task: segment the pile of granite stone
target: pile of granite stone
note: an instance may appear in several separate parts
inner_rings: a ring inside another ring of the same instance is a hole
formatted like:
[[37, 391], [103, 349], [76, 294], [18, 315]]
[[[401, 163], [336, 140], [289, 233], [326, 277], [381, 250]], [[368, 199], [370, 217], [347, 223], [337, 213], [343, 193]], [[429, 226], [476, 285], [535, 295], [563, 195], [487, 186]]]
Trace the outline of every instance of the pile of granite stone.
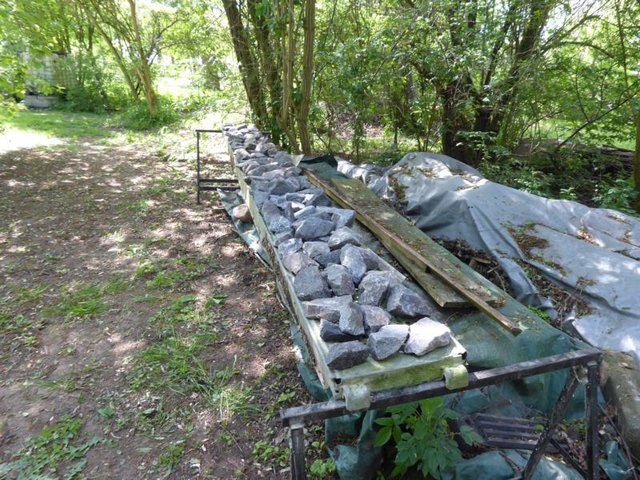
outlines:
[[[450, 343], [451, 333], [448, 327], [429, 318], [433, 308], [423, 295], [403, 285], [404, 276], [364, 245], [362, 237], [354, 227], [355, 211], [335, 207], [321, 189], [312, 186], [288, 153], [279, 150], [254, 126], [225, 124], [224, 129], [237, 166], [243, 171], [253, 199], [273, 237], [281, 263], [294, 277], [294, 292], [300, 300], [307, 318], [318, 320], [321, 338], [328, 343], [327, 365], [333, 369], [344, 369], [365, 362], [369, 355], [380, 362], [397, 354], [409, 354], [420, 356]], [[240, 219], [246, 219], [246, 212], [234, 212]]]

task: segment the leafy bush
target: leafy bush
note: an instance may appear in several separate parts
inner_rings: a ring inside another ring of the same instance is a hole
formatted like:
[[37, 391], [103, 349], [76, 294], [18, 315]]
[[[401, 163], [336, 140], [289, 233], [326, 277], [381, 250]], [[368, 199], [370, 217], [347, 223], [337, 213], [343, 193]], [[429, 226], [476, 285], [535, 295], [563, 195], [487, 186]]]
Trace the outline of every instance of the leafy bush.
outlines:
[[180, 119], [180, 111], [177, 105], [170, 99], [166, 97], [159, 97], [158, 102], [158, 111], [156, 115], [151, 116], [146, 102], [140, 101], [134, 104], [123, 113], [122, 118], [123, 127], [133, 130], [146, 130], [160, 127], [172, 124], [176, 122]]
[[[384, 445], [392, 439], [396, 442], [397, 453], [395, 459], [395, 466], [392, 472], [392, 477], [398, 477], [404, 474], [411, 467], [416, 466], [426, 478], [430, 476], [438, 480], [443, 478], [444, 474], [452, 470], [456, 462], [462, 458], [453, 432], [449, 429], [448, 420], [457, 418], [457, 414], [452, 410], [445, 408], [443, 400], [438, 397], [388, 408], [389, 416], [377, 419], [376, 423], [382, 427], [376, 434], [375, 445], [380, 446]], [[478, 443], [483, 440], [474, 430], [467, 426], [461, 426], [459, 435], [468, 444]]]
[[634, 188], [633, 179], [626, 179], [618, 178], [611, 183], [598, 186], [598, 191], [593, 200], [602, 208], [607, 208], [616, 209], [630, 214], [634, 214], [633, 204], [637, 194]]

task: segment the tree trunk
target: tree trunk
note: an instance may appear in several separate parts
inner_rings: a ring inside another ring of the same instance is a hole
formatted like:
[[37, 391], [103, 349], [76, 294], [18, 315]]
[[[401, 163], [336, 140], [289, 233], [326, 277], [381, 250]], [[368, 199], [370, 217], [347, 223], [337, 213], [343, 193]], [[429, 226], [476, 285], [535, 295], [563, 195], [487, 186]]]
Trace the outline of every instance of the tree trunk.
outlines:
[[637, 112], [635, 120], [636, 134], [635, 150], [633, 160], [633, 171], [636, 194], [636, 196], [634, 204], [636, 212], [640, 213], [640, 112]]
[[308, 119], [310, 108], [313, 78], [313, 65], [314, 45], [315, 23], [315, 0], [306, 0], [305, 4], [304, 25], [303, 23], [304, 33], [302, 84], [302, 96], [297, 111], [297, 117], [301, 146], [303, 153], [311, 153], [311, 143], [308, 128]]
[[147, 103], [149, 113], [152, 117], [158, 115], [158, 99], [154, 87], [149, 62], [147, 57], [145, 51], [140, 32], [137, 16], [135, 0], [129, 0], [130, 11], [131, 15], [131, 22], [134, 35], [135, 47], [137, 53], [138, 59], [136, 67], [136, 73], [141, 82]]
[[259, 127], [264, 127], [268, 120], [268, 116], [266, 108], [259, 75], [258, 65], [254, 55], [250, 48], [250, 44], [249, 39], [244, 27], [239, 9], [234, 0], [223, 0], [223, 4], [229, 25], [230, 32], [235, 53], [239, 64], [241, 76], [247, 97], [256, 122]]

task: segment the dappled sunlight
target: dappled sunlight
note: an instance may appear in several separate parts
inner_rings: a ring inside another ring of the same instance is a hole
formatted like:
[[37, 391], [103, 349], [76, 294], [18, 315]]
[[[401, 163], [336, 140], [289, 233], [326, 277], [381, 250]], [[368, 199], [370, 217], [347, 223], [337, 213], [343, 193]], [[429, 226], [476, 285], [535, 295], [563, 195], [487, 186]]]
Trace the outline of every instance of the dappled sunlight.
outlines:
[[9, 128], [0, 133], [0, 154], [7, 153], [19, 150], [30, 149], [39, 147], [65, 145], [65, 140], [50, 136], [45, 134], [11, 128]]

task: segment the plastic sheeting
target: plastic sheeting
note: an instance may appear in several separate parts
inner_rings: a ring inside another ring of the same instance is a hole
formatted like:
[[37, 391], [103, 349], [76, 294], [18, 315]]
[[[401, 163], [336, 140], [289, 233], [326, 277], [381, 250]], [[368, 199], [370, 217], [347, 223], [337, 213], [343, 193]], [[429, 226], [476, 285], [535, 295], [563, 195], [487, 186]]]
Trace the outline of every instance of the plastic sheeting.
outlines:
[[[515, 296], [520, 302], [547, 310], [553, 319], [557, 315], [550, 301], [539, 293], [521, 265], [526, 264], [554, 283], [570, 291], [579, 292], [592, 311], [578, 318], [566, 318], [583, 338], [594, 346], [631, 353], [640, 362], [640, 222], [634, 217], [609, 209], [593, 209], [572, 201], [547, 199], [489, 181], [476, 170], [461, 162], [443, 155], [412, 152], [386, 171], [374, 166], [358, 166], [339, 160], [339, 171], [348, 176], [361, 179], [381, 197], [398, 204], [417, 226], [432, 237], [453, 240], [463, 240], [472, 247], [492, 254], [507, 274]], [[522, 250], [517, 238], [530, 242]]]

